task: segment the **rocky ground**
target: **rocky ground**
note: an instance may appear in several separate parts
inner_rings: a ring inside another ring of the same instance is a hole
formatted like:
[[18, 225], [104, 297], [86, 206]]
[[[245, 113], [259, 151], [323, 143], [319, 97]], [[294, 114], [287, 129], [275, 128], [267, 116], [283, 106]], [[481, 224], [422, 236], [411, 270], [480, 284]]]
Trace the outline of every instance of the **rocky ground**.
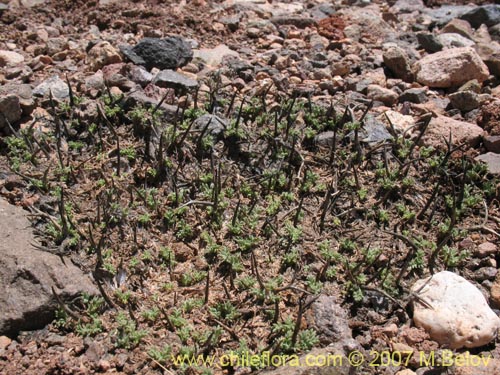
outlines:
[[[278, 374], [500, 374], [500, 347], [497, 343], [500, 304], [499, 241], [500, 107], [500, 5], [438, 1], [268, 1], [261, 0], [191, 1], [88, 1], [0, 0], [0, 233], [3, 241], [0, 245], [0, 372], [7, 374], [180, 374], [264, 372]], [[219, 359], [229, 352], [297, 356], [339, 354], [345, 359], [342, 365], [313, 368], [256, 364], [203, 366], [174, 363], [177, 355]], [[456, 356], [492, 356], [486, 365], [446, 361], [448, 349]], [[348, 365], [356, 351], [365, 357], [360, 366]], [[436, 363], [422, 362], [420, 355], [435, 355]]]

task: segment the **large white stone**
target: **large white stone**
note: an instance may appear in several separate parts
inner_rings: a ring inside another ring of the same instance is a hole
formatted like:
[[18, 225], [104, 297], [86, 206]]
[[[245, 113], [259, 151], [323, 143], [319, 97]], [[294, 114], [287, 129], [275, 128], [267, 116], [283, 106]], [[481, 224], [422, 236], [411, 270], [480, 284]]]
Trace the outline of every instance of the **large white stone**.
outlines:
[[412, 288], [412, 292], [416, 293], [419, 298], [414, 299], [414, 314], [413, 319], [416, 326], [425, 329], [435, 341], [444, 346], [452, 349], [480, 347], [487, 344], [495, 338], [500, 327], [500, 318], [490, 309], [484, 296], [475, 286], [457, 274], [448, 271], [444, 271], [433, 275], [430, 279], [428, 278], [417, 281]]

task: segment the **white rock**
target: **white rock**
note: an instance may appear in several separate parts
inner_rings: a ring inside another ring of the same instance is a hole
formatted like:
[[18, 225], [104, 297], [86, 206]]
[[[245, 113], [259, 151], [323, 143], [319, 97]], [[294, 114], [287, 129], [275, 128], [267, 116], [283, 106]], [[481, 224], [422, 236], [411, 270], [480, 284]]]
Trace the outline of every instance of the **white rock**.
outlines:
[[455, 86], [459, 86], [471, 80], [476, 79], [480, 82], [486, 80], [489, 74], [488, 68], [482, 61], [479, 55], [471, 47], [464, 47], [462, 48], [454, 48], [445, 50], [425, 56], [415, 64], [416, 78], [417, 82], [430, 87], [441, 88], [447, 88]]
[[223, 57], [227, 55], [238, 57], [240, 55], [235, 51], [231, 50], [230, 48], [223, 44], [218, 44], [215, 48], [209, 49], [204, 48], [197, 50], [193, 50], [193, 56], [194, 58], [198, 57], [205, 61], [208, 65], [215, 66], [219, 65], [222, 61]]
[[[413, 319], [416, 326], [425, 329], [435, 341], [442, 345], [452, 349], [481, 347], [496, 338], [500, 325], [500, 318], [490, 309], [484, 296], [475, 286], [457, 274], [448, 271], [444, 271], [433, 275], [430, 279], [428, 278], [417, 281], [412, 288], [412, 292], [417, 294], [420, 299], [414, 299], [414, 314]], [[419, 302], [421, 298], [425, 303]]]
[[408, 115], [404, 115], [396, 111], [389, 110], [380, 116], [380, 120], [385, 122], [388, 118], [391, 123], [397, 131], [401, 132], [401, 133], [406, 131], [415, 125], [415, 121], [412, 116]]
[[24, 62], [24, 57], [20, 54], [16, 52], [4, 50], [0, 50], [0, 67], [20, 64]]
[[25, 7], [29, 8], [45, 4], [46, 0], [21, 0], [21, 5]]

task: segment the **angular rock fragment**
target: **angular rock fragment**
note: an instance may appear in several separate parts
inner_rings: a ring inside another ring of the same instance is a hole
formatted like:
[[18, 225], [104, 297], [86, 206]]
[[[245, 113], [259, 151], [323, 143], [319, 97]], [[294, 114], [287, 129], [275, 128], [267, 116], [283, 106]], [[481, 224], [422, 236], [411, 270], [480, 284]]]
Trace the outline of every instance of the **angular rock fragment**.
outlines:
[[476, 52], [471, 47], [449, 49], [425, 56], [415, 64], [416, 80], [421, 84], [437, 88], [447, 88], [461, 85], [469, 80], [476, 79], [481, 83], [488, 77], [489, 73], [488, 69]]
[[32, 330], [42, 328], [54, 318], [55, 311], [59, 305], [52, 291], [52, 287], [63, 301], [73, 300], [82, 293], [97, 294], [97, 290], [89, 278], [68, 259], [63, 263], [61, 256], [36, 249], [31, 245], [35, 240], [25, 213], [22, 209], [11, 205], [4, 200], [0, 199], [0, 236], [3, 240], [0, 244], [0, 288], [2, 292], [0, 296], [0, 334], [16, 335], [20, 330]]
[[164, 69], [175, 69], [183, 66], [190, 62], [193, 56], [190, 44], [185, 40], [178, 36], [172, 36], [163, 39], [153, 38], [143, 38], [138, 44], [133, 47], [127, 46], [120, 46], [120, 49], [127, 58], [135, 64], [144, 66], [149, 70], [153, 68]]

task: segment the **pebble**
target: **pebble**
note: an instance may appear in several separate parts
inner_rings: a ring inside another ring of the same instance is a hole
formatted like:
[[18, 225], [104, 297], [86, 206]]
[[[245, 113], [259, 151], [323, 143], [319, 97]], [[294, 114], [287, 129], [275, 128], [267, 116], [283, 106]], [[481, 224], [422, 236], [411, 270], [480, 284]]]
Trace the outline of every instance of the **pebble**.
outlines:
[[500, 327], [500, 319], [489, 307], [482, 293], [471, 283], [457, 274], [447, 271], [443, 271], [433, 275], [432, 278], [423, 279], [416, 282], [410, 290], [417, 292], [419, 297], [425, 300], [426, 304], [414, 301], [414, 314], [413, 319], [416, 326], [424, 328], [430, 335], [433, 340], [451, 349], [470, 348], [480, 347], [487, 344], [496, 338], [497, 331]]
[[437, 88], [447, 88], [461, 85], [472, 79], [476, 79], [482, 83], [489, 75], [488, 69], [476, 52], [472, 48], [466, 47], [464, 48], [457, 48], [445, 50], [425, 56], [415, 64], [416, 76], [416, 80], [421, 84]]
[[487, 153], [480, 155], [475, 158], [475, 160], [483, 162], [487, 165], [488, 169], [488, 170], [491, 174], [500, 175], [500, 154], [495, 153], [491, 152], [487, 152]]
[[20, 64], [24, 62], [24, 56], [16, 52], [4, 50], [0, 50], [0, 67], [9, 66]]

